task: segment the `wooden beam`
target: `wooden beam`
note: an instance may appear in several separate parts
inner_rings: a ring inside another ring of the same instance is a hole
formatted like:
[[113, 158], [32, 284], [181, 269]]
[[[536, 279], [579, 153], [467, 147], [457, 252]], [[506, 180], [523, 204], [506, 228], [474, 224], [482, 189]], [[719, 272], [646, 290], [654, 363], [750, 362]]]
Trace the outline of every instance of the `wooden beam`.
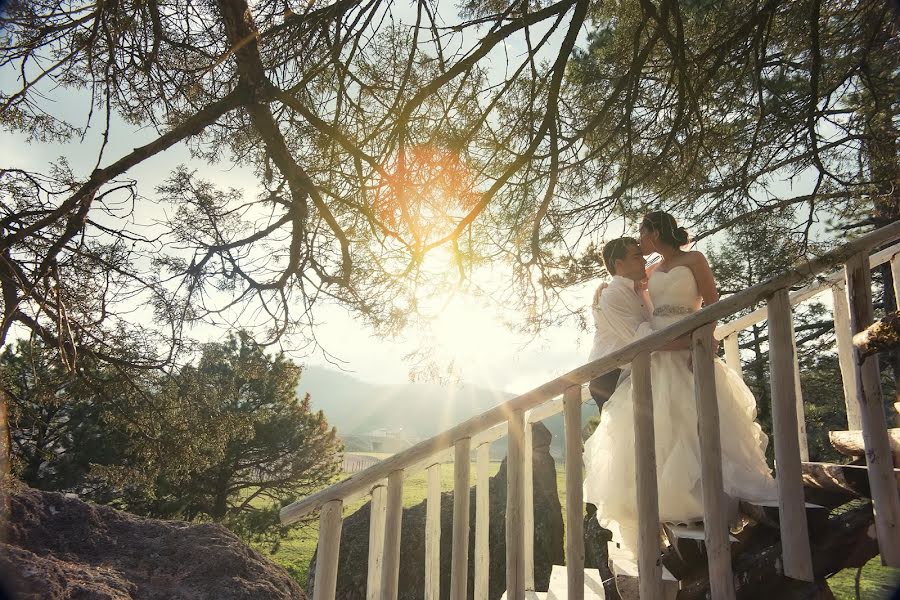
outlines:
[[845, 283], [842, 281], [832, 288], [833, 308], [833, 313], [838, 356], [845, 401], [848, 429], [862, 429], [862, 419], [860, 413], [860, 403], [857, 395], [859, 374], [859, 366], [853, 359], [852, 331], [850, 322], [849, 303]]
[[770, 370], [776, 473], [778, 486], [780, 526], [782, 539], [785, 575], [792, 578], [812, 582], [813, 571], [802, 482], [801, 457], [796, 400], [796, 388], [794, 364], [794, 347], [792, 340], [791, 309], [787, 290], [783, 289], [774, 293], [768, 302], [768, 314]]
[[[864, 439], [864, 434], [862, 430], [854, 430], [850, 431], [829, 431], [828, 433], [831, 444], [838, 452], [846, 456], [858, 457], [865, 456], [866, 451]], [[900, 428], [892, 428], [888, 430], [889, 445], [891, 453], [895, 455], [900, 454]]]
[[[843, 273], [835, 272], [789, 294], [790, 304], [794, 305], [809, 299], [825, 291], [837, 283], [843, 281]], [[731, 334], [742, 330], [767, 319], [767, 308], [763, 307], [744, 316], [719, 326], [716, 330], [716, 338], [721, 340]], [[900, 244], [896, 244], [872, 255], [869, 259], [869, 265], [871, 269], [893, 260], [900, 254]], [[850, 254], [845, 255], [848, 259], [852, 254], [852, 249]], [[829, 266], [836, 266], [840, 263], [833, 263]]]
[[566, 559], [568, 600], [583, 600], [585, 585], [584, 511], [582, 465], [581, 386], [572, 386], [564, 393], [564, 400], [566, 496]]
[[900, 310], [886, 316], [853, 336], [853, 343], [862, 359], [878, 353], [900, 350]]
[[[876, 529], [882, 561], [886, 565], [900, 568], [900, 497], [895, 479], [880, 384], [880, 376], [877, 357], [869, 356], [863, 360], [858, 351], [854, 348], [854, 361], [860, 365], [860, 376], [857, 382], [857, 395], [859, 399], [866, 458], [874, 507]], [[851, 329], [854, 334], [863, 330], [871, 324], [873, 319], [873, 307], [871, 295], [871, 277], [867, 257], [863, 254], [859, 254], [848, 260], [845, 266], [850, 313]]]
[[506, 527], [506, 581], [508, 598], [525, 598], [524, 552], [524, 522], [523, 515], [524, 493], [523, 476], [524, 418], [522, 410], [513, 412], [509, 417], [508, 424], [507, 483]]
[[381, 579], [383, 567], [384, 537], [385, 528], [386, 508], [387, 481], [377, 486], [372, 490], [372, 496], [370, 510], [369, 549], [367, 579], [367, 600], [379, 600], [381, 591]]
[[[796, 342], [796, 336], [793, 323], [793, 319], [791, 318], [790, 336], [793, 358], [792, 363], [794, 374], [795, 401], [798, 443], [799, 447], [801, 461], [809, 461], [809, 454], [805, 415], [805, 410], [802, 392], [799, 363], [799, 359]], [[790, 304], [788, 309], [790, 312]]]
[[440, 549], [441, 527], [441, 467], [438, 463], [428, 467], [426, 471], [427, 477], [425, 549], [425, 600], [440, 600]]
[[403, 470], [398, 470], [391, 473], [388, 478], [387, 499], [385, 526], [383, 569], [381, 580], [381, 600], [397, 600], [399, 580], [400, 552], [400, 546], [402, 526]]
[[475, 569], [474, 584], [474, 600], [487, 600], [489, 591], [490, 550], [489, 545], [489, 490], [490, 468], [490, 444], [486, 443], [478, 446], [476, 453], [476, 524], [474, 565]]
[[704, 509], [704, 523], [709, 570], [709, 579], [712, 598], [719, 600], [735, 600], [734, 582], [732, 574], [726, 498], [723, 482], [718, 408], [715, 384], [714, 355], [712, 348], [713, 325], [709, 324], [696, 330], [692, 335], [692, 357], [701, 457], [701, 480]]
[[468, 575], [469, 519], [469, 512], [470, 496], [469, 492], [470, 462], [470, 441], [467, 437], [456, 442], [454, 469], [454, 486], [453, 529], [451, 563], [451, 600], [466, 600]]
[[739, 339], [737, 333], [733, 333], [725, 337], [724, 342], [726, 361], [729, 368], [733, 371], [743, 380], [743, 374], [739, 348]]
[[662, 570], [660, 561], [659, 528], [660, 524], [654, 425], [653, 394], [651, 382], [650, 353], [644, 353], [637, 356], [632, 363], [631, 381], [632, 386], [634, 442], [638, 522], [638, 556], [639, 592], [641, 598], [663, 598]]
[[342, 502], [337, 499], [326, 504], [321, 510], [319, 524], [319, 543], [317, 554], [314, 584], [313, 600], [331, 600], [335, 597], [339, 558], [340, 542], [342, 527]]
[[534, 499], [533, 476], [533, 425], [529, 421], [526, 413], [524, 423], [523, 454], [522, 474], [523, 482], [523, 551], [525, 586], [526, 591], [534, 591], [535, 587], [534, 566]]

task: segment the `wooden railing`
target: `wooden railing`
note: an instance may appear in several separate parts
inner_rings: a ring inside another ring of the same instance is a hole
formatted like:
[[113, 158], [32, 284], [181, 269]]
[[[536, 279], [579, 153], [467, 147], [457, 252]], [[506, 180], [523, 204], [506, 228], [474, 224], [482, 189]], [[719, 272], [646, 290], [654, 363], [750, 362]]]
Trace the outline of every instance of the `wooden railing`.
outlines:
[[[403, 481], [407, 475], [427, 470], [425, 599], [439, 599], [440, 484], [439, 467], [451, 450], [455, 456], [451, 572], [451, 598], [462, 600], [467, 596], [468, 568], [470, 451], [476, 452], [476, 498], [474, 570], [475, 599], [488, 598], [488, 446], [495, 440], [508, 435], [506, 534], [506, 582], [509, 598], [519, 600], [534, 587], [531, 425], [559, 412], [564, 412], [566, 460], [566, 560], [570, 599], [583, 599], [584, 565], [581, 439], [581, 404], [589, 397], [582, 386], [596, 377], [631, 363], [632, 370], [639, 523], [638, 561], [641, 598], [663, 597], [658, 540], [659, 515], [649, 354], [681, 336], [691, 335], [701, 455], [701, 475], [711, 598], [734, 599], [713, 367], [712, 333], [715, 322], [765, 301], [766, 307], [714, 329], [716, 337], [724, 340], [727, 363], [740, 374], [738, 331], [768, 319], [774, 430], [784, 575], [810, 581], [813, 576], [800, 467], [806, 456], [806, 440], [790, 306], [829, 290], [833, 292], [835, 324], [848, 416], [848, 428], [862, 428], [879, 545], [884, 564], [900, 568], [900, 505], [887, 432], [876, 357], [861, 361], [851, 342], [852, 335], [870, 324], [873, 317], [870, 268], [889, 262], [896, 276], [900, 274], [900, 244], [868, 256], [872, 249], [900, 239], [900, 223], [895, 223], [855, 240], [755, 286], [721, 300], [614, 353], [584, 365], [282, 509], [281, 519], [286, 525], [320, 509], [319, 541], [313, 600], [334, 598], [344, 503], [372, 495], [367, 598], [396, 600], [398, 590]], [[789, 288], [841, 264], [845, 270], [820, 278], [791, 294]]]

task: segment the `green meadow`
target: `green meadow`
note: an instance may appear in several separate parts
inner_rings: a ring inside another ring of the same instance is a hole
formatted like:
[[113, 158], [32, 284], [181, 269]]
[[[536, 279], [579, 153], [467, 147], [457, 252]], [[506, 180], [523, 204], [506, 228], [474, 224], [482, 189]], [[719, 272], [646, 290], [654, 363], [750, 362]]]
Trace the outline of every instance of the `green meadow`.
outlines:
[[[273, 554], [270, 547], [257, 546], [258, 550], [286, 569], [304, 587], [307, 580], [309, 563], [315, 551], [317, 541], [318, 521], [294, 528]], [[875, 557], [863, 568], [860, 578], [860, 600], [888, 600], [891, 592], [900, 582], [900, 570], [882, 567], [879, 557]], [[855, 600], [857, 596], [855, 591], [856, 569], [846, 569], [829, 579], [829, 584], [837, 600]], [[413, 507], [425, 499], [427, 491], [426, 475], [424, 471], [411, 476], [404, 481], [403, 500], [404, 507]], [[453, 487], [453, 463], [441, 464], [441, 489], [449, 492]], [[557, 467], [557, 486], [561, 506], [565, 507], [565, 471]], [[344, 517], [349, 516], [369, 500], [363, 499], [344, 506]], [[501, 462], [491, 462], [491, 476], [495, 475]], [[471, 485], [475, 484], [475, 466], [473, 462], [470, 472]], [[379, 457], [387, 456], [372, 454]]]

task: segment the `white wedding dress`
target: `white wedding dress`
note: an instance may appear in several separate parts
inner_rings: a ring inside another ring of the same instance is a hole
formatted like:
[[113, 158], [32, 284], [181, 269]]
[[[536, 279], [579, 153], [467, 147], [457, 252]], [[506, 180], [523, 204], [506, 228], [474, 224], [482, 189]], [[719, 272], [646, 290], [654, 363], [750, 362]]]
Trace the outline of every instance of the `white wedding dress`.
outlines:
[[[690, 350], [654, 352], [651, 356], [651, 378], [653, 398], [660, 517], [663, 522], [686, 523], [704, 518], [700, 479], [701, 466], [693, 376], [690, 366]], [[601, 525], [610, 530], [622, 551], [637, 555], [637, 523], [632, 388], [629, 378], [621, 382], [602, 410], [600, 424], [584, 445], [584, 500], [597, 506], [597, 517]], [[720, 422], [724, 487], [730, 498], [760, 502], [776, 498], [777, 487], [764, 457], [768, 439], [756, 421], [756, 400], [744, 382], [720, 360], [715, 359], [715, 373]], [[654, 312], [650, 325], [653, 330], [659, 330], [700, 309], [701, 299], [690, 267], [678, 266], [667, 272], [656, 271], [651, 274], [648, 286]]]

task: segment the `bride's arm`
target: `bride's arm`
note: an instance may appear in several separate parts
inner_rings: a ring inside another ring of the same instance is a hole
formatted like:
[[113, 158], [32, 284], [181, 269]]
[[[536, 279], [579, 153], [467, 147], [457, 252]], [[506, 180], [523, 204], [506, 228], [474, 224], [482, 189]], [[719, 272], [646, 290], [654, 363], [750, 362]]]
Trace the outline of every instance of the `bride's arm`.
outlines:
[[[699, 292], [703, 301], [703, 306], [708, 306], [719, 300], [719, 295], [714, 277], [708, 262], [704, 254], [698, 251], [693, 251], [691, 258], [690, 267], [695, 278]], [[718, 350], [718, 341], [713, 335], [712, 342], [712, 349], [714, 353]]]

